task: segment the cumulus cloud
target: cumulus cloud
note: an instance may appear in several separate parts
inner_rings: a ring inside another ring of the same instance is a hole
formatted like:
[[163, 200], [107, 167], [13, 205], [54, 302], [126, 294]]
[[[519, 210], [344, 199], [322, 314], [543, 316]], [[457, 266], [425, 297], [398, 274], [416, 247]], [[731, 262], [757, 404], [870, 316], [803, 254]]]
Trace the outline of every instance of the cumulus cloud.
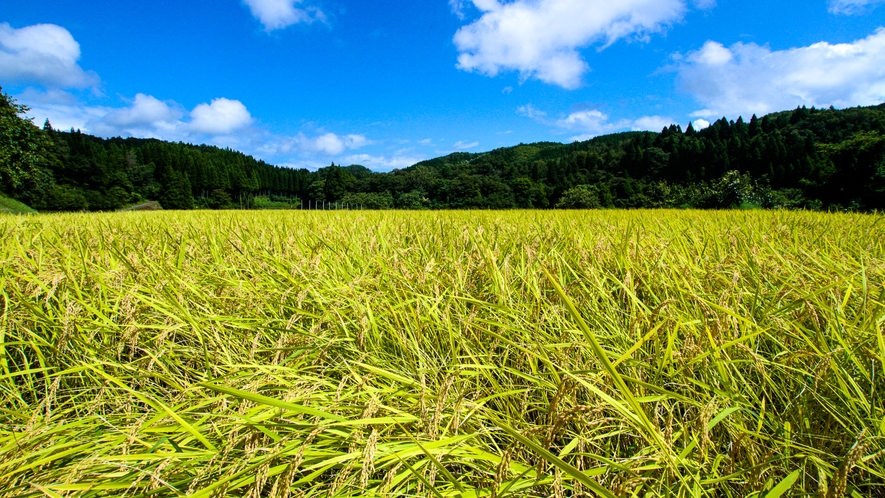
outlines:
[[300, 4], [303, 0], [243, 0], [250, 10], [253, 16], [259, 20], [267, 31], [271, 31], [284, 28], [299, 23], [311, 23], [317, 20], [322, 21], [326, 20], [324, 13], [319, 9], [315, 7], [297, 8], [296, 5]]
[[585, 136], [594, 136], [606, 133], [616, 128], [616, 125], [609, 122], [609, 116], [597, 110], [586, 110], [572, 113], [567, 117], [556, 122], [556, 125], [563, 129], [572, 130], [579, 130], [583, 132]]
[[574, 141], [588, 140], [597, 136], [622, 131], [653, 131], [657, 132], [674, 123], [672, 119], [660, 116], [646, 116], [633, 120], [625, 119], [611, 122], [609, 115], [597, 110], [583, 110], [571, 114], [565, 118], [558, 120], [554, 124], [561, 129], [580, 133], [570, 138]]
[[286, 155], [296, 153], [305, 153], [326, 156], [337, 156], [347, 151], [363, 147], [373, 143], [364, 136], [358, 134], [340, 135], [329, 132], [315, 136], [311, 136], [301, 133], [293, 137], [283, 137], [270, 141], [264, 148], [265, 152], [274, 155]]
[[479, 146], [479, 142], [477, 141], [470, 142], [466, 141], [458, 141], [452, 146], [456, 149], [461, 150], [465, 150], [474, 148]]
[[282, 160], [291, 164], [293, 160], [300, 166], [319, 167], [327, 165], [327, 161], [360, 163], [375, 169], [387, 169], [409, 166], [425, 159], [404, 149], [385, 155], [347, 155], [374, 143], [361, 134], [342, 134], [320, 131], [310, 134], [300, 133], [294, 136], [281, 136], [255, 125], [255, 121], [246, 107], [240, 101], [221, 98], [197, 105], [190, 111], [177, 102], [161, 100], [151, 95], [139, 94], [121, 106], [96, 106], [85, 104], [72, 93], [59, 90], [38, 90], [31, 88], [18, 95], [16, 99], [32, 108], [28, 114], [39, 126], [47, 117], [56, 129], [79, 129], [84, 132], [104, 137], [118, 136], [213, 144], [222, 147], [230, 147], [262, 158]]
[[184, 112], [180, 105], [173, 102], [164, 102], [152, 96], [138, 93], [130, 106], [119, 108], [101, 108], [105, 113], [97, 112], [99, 108], [92, 108], [92, 117], [88, 119], [83, 127], [84, 130], [101, 136], [120, 136], [151, 137], [165, 139], [178, 139], [182, 138], [183, 125], [180, 120]]
[[518, 108], [517, 113], [530, 118], [540, 123], [557, 128], [560, 132], [578, 133], [569, 139], [573, 141], [585, 141], [600, 135], [624, 131], [659, 131], [675, 122], [671, 118], [659, 116], [646, 116], [631, 120], [627, 119], [612, 121], [609, 115], [599, 110], [593, 109], [585, 109], [576, 111], [560, 119], [548, 119], [546, 113], [528, 105]]
[[739, 43], [726, 47], [716, 41], [707, 41], [700, 50], [678, 57], [675, 67], [681, 87], [705, 107], [691, 115], [706, 118], [755, 114], [760, 115], [804, 105], [822, 107], [830, 106], [843, 107], [878, 104], [885, 100], [885, 29], [881, 28], [870, 36], [852, 43], [836, 44], [821, 42], [808, 46], [773, 52], [768, 46]]
[[67, 88], [85, 88], [98, 84], [99, 78], [94, 73], [85, 71], [77, 64], [81, 54], [80, 46], [68, 30], [60, 26], [49, 24], [38, 24], [17, 29], [13, 28], [7, 23], [0, 23], [0, 80], [43, 85], [48, 87]]
[[428, 157], [421, 156], [405, 155], [397, 153], [392, 155], [381, 155], [359, 154], [349, 155], [344, 158], [343, 163], [350, 164], [358, 164], [377, 171], [386, 171], [405, 168], [427, 159]]
[[253, 119], [248, 110], [240, 101], [222, 98], [212, 100], [210, 104], [200, 104], [190, 113], [192, 120], [190, 124], [190, 129], [198, 134], [217, 135], [228, 134], [251, 124]]
[[116, 107], [87, 105], [68, 92], [53, 90], [43, 92], [29, 88], [17, 98], [32, 109], [28, 114], [39, 124], [48, 118], [56, 129], [74, 128], [103, 137], [122, 136], [126, 137], [153, 138], [175, 141], [196, 141], [208, 138], [215, 139], [247, 128], [253, 121], [248, 111], [242, 103], [226, 99], [215, 99], [209, 104], [200, 104], [189, 114], [183, 106], [173, 101], [163, 101], [153, 96], [139, 93], [127, 105]]
[[698, 130], [707, 128], [712, 124], [708, 121], [700, 118], [695, 120], [692, 122], [694, 129]]
[[172, 123], [181, 118], [183, 113], [179, 110], [177, 104], [170, 104], [159, 100], [152, 96], [139, 93], [130, 107], [116, 109], [110, 112], [104, 117], [104, 121], [110, 124], [121, 126], [143, 125], [157, 123]]
[[885, 0], [829, 0], [829, 12], [834, 14], [853, 15], [864, 13], [879, 4], [885, 2]]
[[645, 116], [635, 120], [630, 125], [631, 131], [652, 131], [659, 132], [664, 128], [674, 124], [674, 120], [670, 118], [654, 115], [656, 116]]
[[327, 155], [338, 155], [349, 149], [355, 149], [366, 145], [368, 141], [365, 136], [352, 134], [353, 135], [340, 136], [333, 133], [327, 133], [315, 139], [308, 141], [309, 148]]
[[651, 33], [662, 31], [670, 24], [681, 19], [688, 8], [684, 0], [516, 0], [504, 3], [497, 0], [471, 0], [483, 16], [458, 30], [453, 40], [459, 52], [458, 67], [463, 70], [494, 76], [503, 71], [517, 71], [523, 79], [534, 78], [569, 89], [578, 88], [589, 67], [578, 51], [595, 43], [601, 43], [603, 47], [625, 38], [647, 39]]

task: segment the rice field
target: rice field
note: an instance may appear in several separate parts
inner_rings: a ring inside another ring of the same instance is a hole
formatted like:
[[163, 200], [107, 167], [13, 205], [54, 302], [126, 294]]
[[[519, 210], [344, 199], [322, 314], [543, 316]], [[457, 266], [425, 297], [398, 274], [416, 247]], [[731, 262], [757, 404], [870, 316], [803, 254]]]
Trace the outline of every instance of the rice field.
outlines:
[[885, 496], [885, 224], [882, 215], [757, 212], [627, 211], [555, 212], [161, 212], [94, 215], [0, 216], [0, 496], [259, 497], [377, 496], [478, 497], [532, 496], [673, 497]]

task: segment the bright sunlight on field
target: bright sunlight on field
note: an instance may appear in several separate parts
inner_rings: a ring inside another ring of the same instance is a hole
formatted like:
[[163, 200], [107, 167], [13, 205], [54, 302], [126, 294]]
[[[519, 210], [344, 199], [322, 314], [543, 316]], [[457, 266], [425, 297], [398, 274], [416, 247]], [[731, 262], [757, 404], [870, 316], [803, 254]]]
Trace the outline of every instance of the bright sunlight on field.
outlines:
[[768, 212], [290, 212], [177, 212], [0, 217], [0, 493], [4, 496], [556, 496], [885, 496], [885, 224], [882, 216]]

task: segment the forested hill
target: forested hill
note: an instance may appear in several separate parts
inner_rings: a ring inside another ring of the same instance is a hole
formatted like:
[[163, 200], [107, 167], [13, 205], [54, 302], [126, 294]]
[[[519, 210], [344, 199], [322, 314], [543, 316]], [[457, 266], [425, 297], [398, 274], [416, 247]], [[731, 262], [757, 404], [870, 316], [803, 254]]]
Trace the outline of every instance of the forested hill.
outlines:
[[74, 131], [60, 132], [47, 127], [46, 131], [56, 145], [57, 162], [52, 171], [56, 184], [55, 195], [49, 195], [43, 206], [36, 202], [38, 209], [63, 210], [77, 209], [102, 210], [114, 209], [124, 204], [156, 199], [168, 209], [212, 208], [250, 206], [255, 195], [260, 192], [293, 194], [308, 187], [312, 174], [308, 171], [272, 166], [237, 151], [204, 145], [199, 146], [148, 139], [116, 138], [105, 140]]
[[41, 211], [111, 210], [150, 199], [169, 209], [256, 207], [269, 204], [281, 207], [319, 201], [375, 208], [481, 208], [504, 209], [512, 208], [675, 207], [720, 208], [747, 206], [822, 209], [885, 210], [885, 105], [842, 110], [798, 109], [747, 120], [719, 120], [704, 130], [671, 126], [660, 133], [636, 132], [609, 135], [571, 144], [547, 143], [525, 144], [478, 154], [456, 153], [388, 173], [375, 173], [361, 166], [331, 166], [315, 172], [273, 166], [230, 149], [139, 139], [101, 139], [77, 132], [54, 131], [48, 123], [41, 129], [21, 117], [25, 110], [0, 91], [0, 193], [24, 202]]

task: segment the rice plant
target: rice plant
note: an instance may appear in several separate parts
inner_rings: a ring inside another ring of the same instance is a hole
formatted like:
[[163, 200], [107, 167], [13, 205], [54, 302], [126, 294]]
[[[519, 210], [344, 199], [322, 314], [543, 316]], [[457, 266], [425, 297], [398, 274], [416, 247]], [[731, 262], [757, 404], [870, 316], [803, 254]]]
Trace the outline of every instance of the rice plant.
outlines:
[[0, 496], [231, 496], [256, 497], [385, 496], [477, 497], [534, 496], [673, 497], [885, 496], [885, 232], [882, 215], [777, 212], [607, 211], [583, 212], [172, 212], [0, 217]]

